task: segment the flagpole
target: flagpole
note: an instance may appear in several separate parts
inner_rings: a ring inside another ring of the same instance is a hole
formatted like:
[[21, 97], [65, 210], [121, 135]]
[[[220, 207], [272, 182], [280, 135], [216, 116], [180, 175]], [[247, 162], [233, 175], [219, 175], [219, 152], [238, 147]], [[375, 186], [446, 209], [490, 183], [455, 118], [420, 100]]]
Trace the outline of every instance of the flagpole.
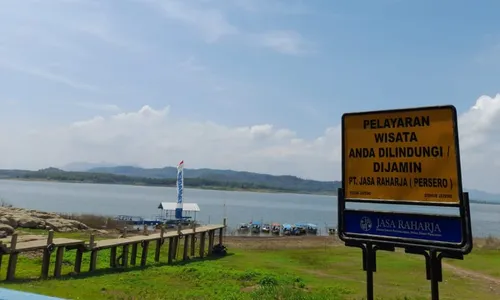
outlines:
[[175, 213], [175, 218], [180, 221], [182, 220], [183, 210], [183, 193], [184, 177], [183, 172], [184, 162], [183, 160], [178, 164], [177, 169], [177, 203]]

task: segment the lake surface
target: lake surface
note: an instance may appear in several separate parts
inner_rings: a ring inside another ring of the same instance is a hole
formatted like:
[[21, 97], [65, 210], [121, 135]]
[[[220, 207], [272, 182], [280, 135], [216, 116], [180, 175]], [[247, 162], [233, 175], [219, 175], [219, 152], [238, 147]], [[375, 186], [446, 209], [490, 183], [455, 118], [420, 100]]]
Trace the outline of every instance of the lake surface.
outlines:
[[[158, 205], [162, 202], [176, 202], [176, 188], [115, 185], [66, 183], [0, 180], [0, 198], [18, 207], [56, 212], [75, 213], [85, 213], [107, 215], [131, 215], [149, 218], [158, 214]], [[242, 222], [259, 221], [285, 223], [310, 222], [318, 225], [324, 233], [326, 224], [337, 227], [337, 198], [333, 196], [307, 195], [294, 194], [239, 192], [185, 189], [184, 194], [184, 201], [198, 203], [201, 209], [196, 218], [203, 223], [222, 223], [222, 219], [226, 215], [228, 219], [228, 225], [232, 227]], [[500, 205], [480, 204], [471, 204], [473, 231], [474, 235], [480, 237], [491, 235], [500, 236]], [[435, 212], [442, 209], [426, 207], [424, 211]]]

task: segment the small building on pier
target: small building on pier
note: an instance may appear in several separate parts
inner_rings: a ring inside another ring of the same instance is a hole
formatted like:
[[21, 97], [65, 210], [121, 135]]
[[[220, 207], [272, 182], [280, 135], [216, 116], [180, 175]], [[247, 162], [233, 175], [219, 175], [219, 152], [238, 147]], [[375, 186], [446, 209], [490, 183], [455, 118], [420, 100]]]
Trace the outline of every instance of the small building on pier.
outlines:
[[[160, 219], [165, 220], [166, 223], [172, 222], [177, 222], [175, 215], [175, 210], [177, 206], [177, 202], [161, 202], [158, 207], [160, 211]], [[183, 222], [196, 222], [196, 213], [200, 212], [200, 208], [197, 203], [183, 203]]]

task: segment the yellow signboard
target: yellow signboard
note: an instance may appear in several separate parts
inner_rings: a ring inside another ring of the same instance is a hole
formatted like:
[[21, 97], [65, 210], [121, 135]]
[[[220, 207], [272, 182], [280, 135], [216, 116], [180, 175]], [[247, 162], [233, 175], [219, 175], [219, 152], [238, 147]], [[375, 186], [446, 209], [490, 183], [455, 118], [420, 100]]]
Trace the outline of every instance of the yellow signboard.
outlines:
[[344, 114], [342, 118], [343, 168], [344, 195], [346, 199], [381, 200], [404, 202], [420, 202], [446, 204], [459, 204], [462, 192], [456, 108], [452, 106], [441, 106], [416, 109], [382, 111]]

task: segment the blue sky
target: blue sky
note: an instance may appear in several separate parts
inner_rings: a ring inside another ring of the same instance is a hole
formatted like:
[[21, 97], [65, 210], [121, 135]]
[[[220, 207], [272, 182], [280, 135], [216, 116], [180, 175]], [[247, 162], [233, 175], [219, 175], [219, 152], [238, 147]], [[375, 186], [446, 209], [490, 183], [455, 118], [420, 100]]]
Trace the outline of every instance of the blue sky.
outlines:
[[[169, 106], [164, 127], [154, 127], [154, 132], [176, 132], [185, 136], [185, 143], [197, 148], [195, 133], [178, 129], [178, 124], [209, 124], [234, 130], [260, 125], [273, 125], [273, 130], [290, 131], [290, 139], [306, 143], [300, 151], [286, 143], [257, 144], [254, 135], [246, 148], [227, 148], [252, 153], [252, 159], [209, 159], [192, 153], [194, 167], [228, 167], [329, 179], [338, 179], [337, 160], [338, 135], [336, 130], [343, 112], [454, 103], [460, 114], [466, 114], [482, 95], [490, 96], [485, 101], [497, 107], [500, 100], [494, 97], [500, 92], [500, 29], [497, 12], [500, 8], [498, 1], [435, 1], [379, 0], [375, 1], [213, 0], [168, 1], [164, 0], [123, 0], [107, 1], [85, 0], [3, 0], [0, 11], [0, 102], [3, 107], [0, 116], [4, 124], [16, 122], [17, 145], [34, 144], [33, 129], [39, 141], [51, 140], [58, 150], [47, 149], [38, 160], [21, 156], [30, 154], [11, 146], [10, 159], [0, 163], [0, 167], [17, 166], [36, 168], [44, 165], [84, 160], [151, 165], [172, 164], [189, 151], [178, 145], [155, 144], [161, 153], [145, 158], [133, 150], [120, 156], [112, 155], [114, 147], [104, 138], [85, 145], [91, 149], [74, 155], [74, 133], [67, 132], [74, 122], [82, 122], [100, 116], [107, 121], [96, 132], [109, 132], [108, 137], [136, 145], [151, 143], [139, 133], [133, 137], [130, 131], [119, 132], [112, 123], [116, 114], [123, 117], [148, 116]], [[324, 145], [315, 163], [310, 163], [311, 150], [331, 134], [329, 147]], [[222, 132], [212, 138], [214, 152], [221, 146]], [[485, 132], [490, 133], [499, 127], [496, 116]], [[136, 129], [154, 125], [135, 123]], [[89, 131], [85, 137], [93, 139], [97, 133]], [[281, 162], [269, 155], [270, 151], [281, 158]], [[13, 132], [3, 128], [6, 137]]]

